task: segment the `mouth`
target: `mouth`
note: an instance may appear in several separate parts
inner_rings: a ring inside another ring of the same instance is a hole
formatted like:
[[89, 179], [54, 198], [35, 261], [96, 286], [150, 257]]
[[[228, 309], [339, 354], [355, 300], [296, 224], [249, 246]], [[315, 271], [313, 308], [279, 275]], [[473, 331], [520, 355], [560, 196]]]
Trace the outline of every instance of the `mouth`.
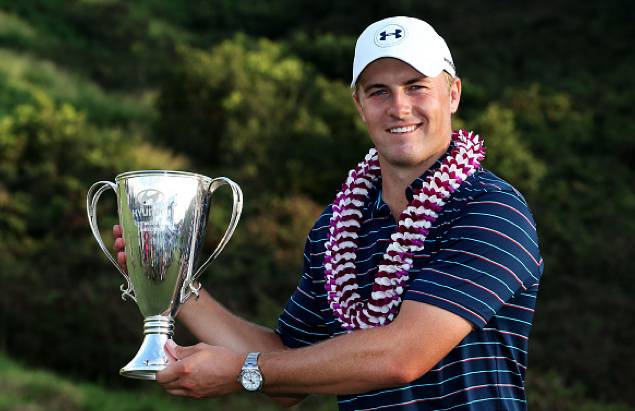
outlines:
[[393, 134], [400, 134], [407, 133], [411, 132], [415, 130], [420, 126], [418, 125], [409, 125], [411, 126], [407, 126], [391, 128], [388, 131]]

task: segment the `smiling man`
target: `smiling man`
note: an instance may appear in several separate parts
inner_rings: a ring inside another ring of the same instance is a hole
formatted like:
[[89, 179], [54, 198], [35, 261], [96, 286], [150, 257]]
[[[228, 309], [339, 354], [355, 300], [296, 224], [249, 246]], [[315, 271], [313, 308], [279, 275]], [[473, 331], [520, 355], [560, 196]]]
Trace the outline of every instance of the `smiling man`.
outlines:
[[[377, 148], [384, 182], [391, 181], [387, 185], [390, 190], [390, 194], [394, 193], [394, 207], [391, 201], [387, 201], [395, 216], [399, 215], [407, 203], [404, 193], [407, 186], [435, 163], [448, 149], [451, 139], [451, 115], [458, 109], [461, 91], [461, 84], [459, 78], [453, 78], [449, 88], [445, 75], [438, 74], [434, 77], [425, 76], [408, 64], [396, 58], [381, 58], [370, 63], [359, 76], [354, 99], [360, 114], [368, 129], [370, 137]], [[384, 198], [393, 196], [384, 191]]]
[[[157, 381], [171, 394], [202, 398], [217, 397], [241, 390], [265, 393], [283, 405], [293, 405], [310, 393], [338, 394], [340, 410], [526, 410], [524, 383], [527, 359], [527, 344], [543, 263], [539, 253], [535, 224], [526, 202], [515, 189], [480, 165], [485, 153], [481, 139], [473, 133], [451, 130], [451, 116], [459, 107], [461, 88], [446, 42], [425, 22], [408, 17], [393, 17], [370, 25], [358, 39], [353, 69], [354, 101], [367, 128], [374, 147], [349, 175], [333, 203], [321, 214], [306, 241], [304, 271], [297, 289], [288, 302], [275, 331], [246, 322], [224, 309], [210, 294], [202, 291], [199, 300], [188, 300], [178, 317], [203, 343], [193, 347], [167, 346], [174, 360], [157, 375]], [[126, 263], [121, 228], [115, 226], [116, 246], [122, 266]]]

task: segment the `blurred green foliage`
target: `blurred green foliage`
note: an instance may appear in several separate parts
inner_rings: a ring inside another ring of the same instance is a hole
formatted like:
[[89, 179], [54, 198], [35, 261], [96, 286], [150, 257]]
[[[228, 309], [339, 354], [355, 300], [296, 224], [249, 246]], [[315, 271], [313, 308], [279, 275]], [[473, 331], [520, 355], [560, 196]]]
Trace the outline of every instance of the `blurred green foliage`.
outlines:
[[[124, 281], [99, 250], [86, 220], [85, 195], [91, 184], [133, 169], [180, 169], [233, 178], [245, 192], [245, 211], [232, 240], [201, 281], [227, 307], [258, 323], [275, 328], [278, 314], [299, 280], [305, 236], [322, 209], [330, 202], [349, 171], [371, 147], [348, 88], [355, 38], [368, 23], [389, 15], [408, 14], [428, 20], [448, 41], [463, 81], [463, 97], [454, 125], [480, 133], [488, 150], [484, 165], [515, 185], [528, 199], [536, 219], [546, 265], [531, 338], [528, 389], [531, 410], [628, 410], [635, 398], [627, 383], [635, 376], [629, 360], [635, 325], [630, 255], [635, 246], [634, 131], [631, 108], [635, 102], [635, 54], [633, 50], [635, 3], [625, 0], [579, 3], [572, 0], [521, 2], [466, 0], [458, 4], [435, 0], [425, 2], [368, 0], [362, 8], [355, 1], [279, 0], [260, 5], [250, 1], [88, 0], [0, 0], [0, 351], [29, 365], [49, 368], [72, 379], [85, 379], [109, 386], [147, 390], [149, 385], [119, 378], [116, 370], [134, 355], [140, 343], [142, 320], [134, 303], [121, 301], [118, 286]], [[3, 386], [17, 377], [14, 364], [0, 361], [0, 409], [92, 409], [91, 397], [109, 397], [47, 376]], [[229, 218], [227, 191], [215, 196], [204, 253], [211, 253]], [[117, 221], [114, 195], [104, 194], [99, 207], [102, 236], [108, 241], [110, 227]], [[207, 408], [248, 409], [256, 405], [237, 396], [233, 403], [205, 402]], [[48, 401], [36, 406], [11, 395], [44, 398], [31, 390], [43, 390]], [[154, 410], [149, 396], [119, 400]], [[194, 340], [181, 326], [175, 336], [184, 345]], [[297, 409], [321, 409], [325, 403], [319, 397]]]
[[[168, 409], [175, 411], [212, 411], [256, 409], [266, 411], [281, 409], [274, 402], [265, 398], [244, 393], [237, 394], [230, 397], [212, 401], [201, 401], [170, 396], [155, 385], [147, 386], [134, 392], [129, 390], [109, 390], [90, 383], [76, 383], [67, 379], [63, 379], [51, 372], [38, 369], [28, 369], [0, 354], [0, 411], [156, 411]], [[336, 407], [334, 398], [316, 396], [293, 408], [300, 411], [323, 411], [332, 410]]]
[[[356, 164], [368, 150], [368, 138], [363, 125], [351, 100], [351, 90], [341, 81], [330, 81], [316, 72], [315, 68], [293, 56], [285, 55], [284, 47], [267, 40], [253, 41], [243, 36], [225, 41], [207, 52], [182, 46], [177, 49], [178, 64], [173, 75], [162, 88], [156, 106], [160, 113], [153, 136], [159, 141], [189, 155], [198, 164], [214, 173], [230, 170], [239, 174], [235, 177], [252, 185], [245, 191], [266, 191], [266, 195], [283, 195], [303, 193], [323, 202], [329, 201], [342, 179], [342, 165]], [[175, 138], [175, 130], [188, 135], [187, 139]], [[339, 149], [345, 140], [347, 149]]]

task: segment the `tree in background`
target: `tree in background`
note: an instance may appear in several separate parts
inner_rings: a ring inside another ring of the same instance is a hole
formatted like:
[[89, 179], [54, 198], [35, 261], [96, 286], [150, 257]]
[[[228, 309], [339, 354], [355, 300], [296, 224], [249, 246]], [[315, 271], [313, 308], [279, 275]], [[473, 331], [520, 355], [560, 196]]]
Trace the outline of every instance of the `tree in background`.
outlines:
[[[0, 119], [0, 249], [3, 257], [0, 284], [3, 296], [0, 306], [0, 347], [14, 353], [27, 353], [36, 363], [62, 369], [77, 375], [88, 376], [95, 373], [102, 361], [113, 365], [109, 360], [118, 349], [117, 339], [126, 344], [126, 327], [132, 329], [132, 318], [124, 307], [119, 309], [118, 284], [123, 280], [113, 275], [114, 268], [106, 269], [103, 256], [96, 252], [92, 235], [86, 224], [85, 198], [87, 189], [94, 181], [112, 178], [122, 170], [163, 167], [183, 168], [187, 166], [185, 159], [154, 148], [133, 136], [113, 130], [99, 129], [86, 120], [86, 114], [67, 104], [56, 104], [43, 93], [34, 93], [31, 103], [18, 105], [10, 114]], [[104, 200], [104, 211], [103, 228], [107, 229], [115, 223], [116, 209], [114, 200], [110, 198], [110, 205]]]
[[154, 135], [158, 141], [188, 155], [201, 167], [213, 170], [231, 170], [256, 190], [257, 195], [303, 193], [319, 201], [329, 201], [346, 171], [360, 160], [370, 147], [370, 142], [352, 101], [351, 90], [340, 81], [327, 80], [312, 67], [296, 57], [288, 55], [281, 45], [265, 40], [255, 41], [239, 35], [208, 51], [182, 46], [178, 49], [175, 74], [163, 87], [157, 102], [159, 113]]
[[[25, 360], [50, 365], [67, 374], [106, 380], [101, 371], [115, 370], [138, 349], [140, 317], [134, 304], [119, 301], [120, 278], [98, 249], [85, 222], [84, 192], [95, 180], [112, 179], [119, 172], [143, 168], [177, 168], [230, 177], [244, 186], [246, 210], [232, 241], [202, 279], [233, 308], [258, 321], [273, 321], [297, 280], [304, 237], [314, 218], [333, 197], [348, 170], [359, 161], [370, 145], [353, 106], [347, 86], [355, 34], [372, 21], [387, 15], [412, 14], [431, 22], [448, 41], [465, 84], [457, 125], [480, 132], [489, 151], [484, 165], [517, 186], [529, 201], [537, 221], [545, 266], [530, 348], [531, 382], [543, 398], [577, 398], [569, 408], [581, 408], [583, 394], [601, 400], [635, 401], [635, 393], [627, 387], [635, 373], [627, 360], [635, 329], [630, 272], [635, 216], [632, 109], [635, 56], [631, 51], [633, 2], [621, 0], [582, 3], [569, 0], [524, 3], [466, 0], [459, 5], [438, 0], [359, 3], [340, 1], [282, 1], [255, 7], [252, 1], [133, 1], [0, 0], [0, 291], [0, 347]], [[216, 227], [224, 225], [227, 209], [218, 203], [210, 218], [208, 249], [213, 244]], [[105, 231], [114, 220], [114, 200], [104, 194], [101, 224]], [[537, 401], [541, 409], [567, 409], [565, 405]], [[91, 371], [84, 365], [98, 357], [105, 361]], [[43, 347], [55, 341], [56, 357]], [[171, 152], [186, 153], [190, 159], [176, 158]], [[122, 345], [115, 348], [114, 327]]]

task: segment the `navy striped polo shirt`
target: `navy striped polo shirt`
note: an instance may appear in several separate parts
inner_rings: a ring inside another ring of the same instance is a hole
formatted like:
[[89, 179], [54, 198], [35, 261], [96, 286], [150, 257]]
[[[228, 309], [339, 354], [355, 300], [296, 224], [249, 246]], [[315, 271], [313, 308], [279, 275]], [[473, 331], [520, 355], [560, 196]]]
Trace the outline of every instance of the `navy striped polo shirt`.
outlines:
[[[526, 410], [524, 382], [527, 360], [527, 345], [543, 263], [538, 247], [535, 224], [525, 200], [513, 187], [487, 170], [480, 168], [453, 193], [430, 230], [422, 251], [415, 255], [409, 283], [403, 298], [435, 305], [459, 315], [473, 323], [475, 329], [431, 370], [417, 380], [401, 387], [338, 397], [340, 410], [436, 410]], [[298, 348], [346, 333], [334, 316], [326, 297], [323, 263], [331, 210], [329, 205], [311, 231], [306, 242], [304, 270], [300, 283], [281, 314], [277, 331], [287, 347]], [[368, 300], [380, 260], [388, 245], [396, 223], [387, 206], [381, 199], [381, 178], [370, 192], [363, 210], [363, 221], [357, 253], [357, 280], [361, 297]], [[414, 182], [407, 191], [408, 199], [412, 200], [413, 190], [421, 186], [425, 177], [439, 166], [439, 162]]]

